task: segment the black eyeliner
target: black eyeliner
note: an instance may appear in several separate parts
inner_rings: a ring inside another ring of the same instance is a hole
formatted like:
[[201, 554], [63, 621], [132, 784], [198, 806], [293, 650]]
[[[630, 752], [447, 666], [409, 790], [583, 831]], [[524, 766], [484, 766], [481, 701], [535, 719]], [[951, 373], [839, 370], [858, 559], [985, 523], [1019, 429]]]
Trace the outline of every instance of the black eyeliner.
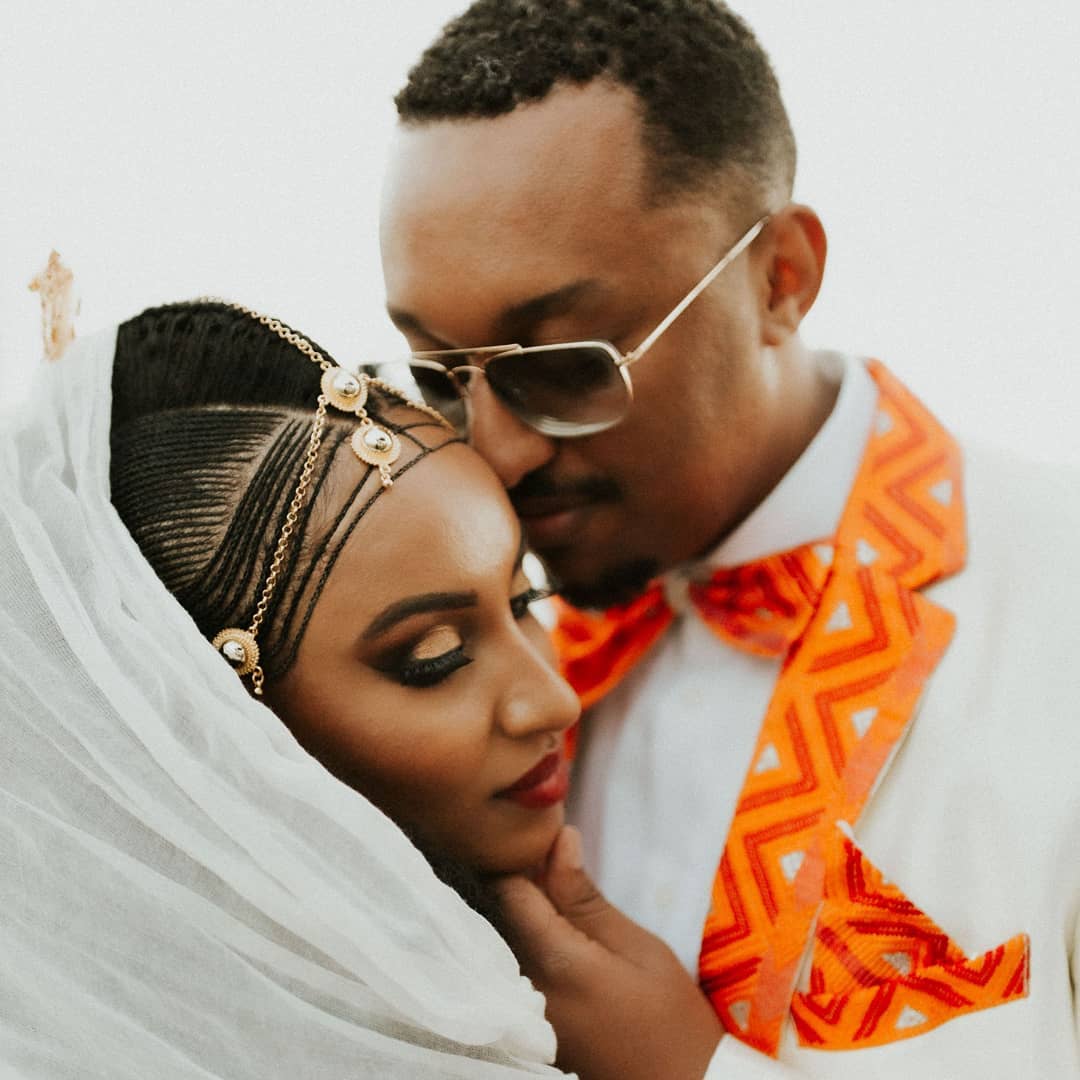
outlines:
[[429, 687], [437, 684], [454, 672], [473, 662], [472, 658], [466, 655], [462, 646], [457, 647], [438, 656], [407, 661], [397, 668], [394, 674], [400, 683], [405, 686], [420, 688]]

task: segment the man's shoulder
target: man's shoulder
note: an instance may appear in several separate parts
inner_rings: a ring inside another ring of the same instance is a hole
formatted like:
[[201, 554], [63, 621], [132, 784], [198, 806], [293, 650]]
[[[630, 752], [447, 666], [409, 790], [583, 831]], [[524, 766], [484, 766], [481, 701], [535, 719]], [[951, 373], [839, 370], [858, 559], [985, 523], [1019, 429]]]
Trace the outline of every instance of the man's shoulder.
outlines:
[[931, 593], [961, 611], [965, 609], [993, 622], [1001, 633], [1007, 624], [1015, 631], [1038, 632], [1051, 610], [1058, 630], [1080, 633], [1080, 571], [1076, 565], [1080, 544], [1080, 468], [1073, 465], [1034, 460], [1006, 449], [976, 444], [964, 444], [964, 496], [967, 526], [967, 560], [963, 571], [933, 587]]
[[[1076, 565], [1080, 542], [1080, 469], [1070, 465], [1036, 461], [1001, 448], [963, 445], [968, 555], [963, 569], [928, 588], [927, 597], [956, 616], [955, 636], [932, 683], [936, 705], [924, 715], [936, 716], [951, 731], [964, 715], [972, 735], [1010, 749], [1028, 775], [1049, 775], [1057, 766], [1043, 755], [1073, 754], [1068, 781], [1074, 783], [1080, 694], [1074, 656], [1076, 639], [1080, 638], [1080, 574]], [[1041, 742], [1030, 742], [1030, 722], [1037, 716]]]
[[1021, 450], [964, 438], [959, 438], [966, 466], [980, 470], [990, 469], [1003, 476], [1024, 481], [1035, 479], [1038, 484], [1052, 485], [1080, 477], [1080, 464], [1064, 461], [1047, 460], [1028, 456]]
[[975, 443], [963, 443], [965, 491], [970, 531], [973, 539], [995, 546], [1008, 545], [1020, 557], [1039, 551], [1043, 558], [1063, 545], [1072, 548], [1080, 547], [1080, 467], [1069, 463], [1036, 460], [1004, 448]]

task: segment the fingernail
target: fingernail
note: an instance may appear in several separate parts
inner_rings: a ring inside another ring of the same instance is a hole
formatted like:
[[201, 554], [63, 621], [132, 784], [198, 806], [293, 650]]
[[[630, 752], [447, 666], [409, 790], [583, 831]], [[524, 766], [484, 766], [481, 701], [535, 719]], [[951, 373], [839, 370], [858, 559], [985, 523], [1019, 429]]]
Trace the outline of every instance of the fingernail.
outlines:
[[574, 870], [583, 870], [583, 854], [581, 834], [574, 826], [563, 826], [563, 850], [565, 863], [568, 868]]

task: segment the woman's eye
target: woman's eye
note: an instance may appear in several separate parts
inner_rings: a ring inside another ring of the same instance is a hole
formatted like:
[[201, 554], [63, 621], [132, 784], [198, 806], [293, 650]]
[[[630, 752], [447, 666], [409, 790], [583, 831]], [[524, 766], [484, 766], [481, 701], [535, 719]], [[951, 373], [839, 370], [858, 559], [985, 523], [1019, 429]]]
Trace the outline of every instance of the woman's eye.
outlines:
[[516, 620], [522, 619], [529, 613], [529, 609], [532, 604], [550, 597], [553, 592], [549, 589], [543, 589], [531, 588], [512, 597], [510, 603], [513, 616]]
[[421, 688], [433, 686], [447, 678], [456, 671], [472, 662], [472, 658], [466, 655], [462, 646], [458, 645], [446, 652], [432, 657], [406, 659], [397, 670], [398, 681], [404, 686]]
[[430, 687], [440, 682], [460, 668], [472, 662], [472, 658], [465, 654], [463, 638], [457, 628], [447, 625], [433, 627], [391, 666], [391, 671], [402, 685], [412, 687]]

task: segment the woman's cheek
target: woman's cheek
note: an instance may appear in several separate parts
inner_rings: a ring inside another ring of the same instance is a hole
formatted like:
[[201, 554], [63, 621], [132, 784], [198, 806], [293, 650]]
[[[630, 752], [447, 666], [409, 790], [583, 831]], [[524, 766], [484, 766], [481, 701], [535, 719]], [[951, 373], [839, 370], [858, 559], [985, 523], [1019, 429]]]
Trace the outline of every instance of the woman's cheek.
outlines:
[[372, 739], [373, 764], [405, 786], [423, 786], [431, 790], [484, 784], [484, 778], [492, 773], [491, 723], [475, 694], [464, 690], [453, 695], [434, 695], [441, 700], [417, 701], [423, 691], [406, 695], [397, 703], [395, 729], [392, 736]]

